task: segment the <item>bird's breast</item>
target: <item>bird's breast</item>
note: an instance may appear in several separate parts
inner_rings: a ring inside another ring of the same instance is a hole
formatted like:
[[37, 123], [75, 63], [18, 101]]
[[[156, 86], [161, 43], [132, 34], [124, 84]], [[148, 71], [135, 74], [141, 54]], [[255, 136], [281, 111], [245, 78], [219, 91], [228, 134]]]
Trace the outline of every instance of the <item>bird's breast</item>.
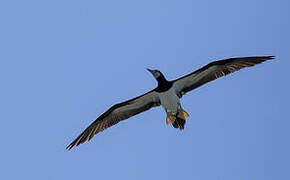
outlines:
[[172, 88], [171, 87], [168, 91], [162, 92], [161, 92], [158, 94], [161, 102], [161, 104], [166, 111], [167, 112], [177, 112], [178, 104], [179, 102], [180, 104], [180, 101], [176, 93], [175, 88], [173, 85]]

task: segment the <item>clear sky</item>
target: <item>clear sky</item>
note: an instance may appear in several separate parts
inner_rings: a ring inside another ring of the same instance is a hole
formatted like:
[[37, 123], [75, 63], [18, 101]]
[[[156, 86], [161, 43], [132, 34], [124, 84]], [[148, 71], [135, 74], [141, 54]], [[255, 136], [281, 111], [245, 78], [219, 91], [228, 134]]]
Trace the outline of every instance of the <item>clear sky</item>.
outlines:
[[[105, 179], [144, 180], [152, 179], [241, 180], [290, 180], [289, 168], [290, 156], [289, 133], [290, 122], [289, 113], [290, 19], [290, 0], [221, 0], [217, 1], [207, 0], [148, 0], [144, 1], [128, 0], [86, 0], [82, 1], [68, 0], [51, 0], [47, 1], [31, 0], [1, 0], [0, 5], [0, 98], [1, 118], [0, 179], [39, 179], [43, 180], [76, 179]], [[156, 108], [125, 121], [95, 136], [91, 141], [69, 151], [64, 150], [66, 146], [84, 130], [92, 121], [113, 104], [129, 99], [153, 89], [157, 84], [146, 68], [159, 69], [171, 80], [191, 72], [214, 60], [232, 57], [257, 55], [276, 55], [276, 60], [237, 72], [205, 85], [186, 95], [182, 100], [183, 107], [191, 115], [183, 132], [166, 125], [165, 121], [166, 115], [162, 108]]]

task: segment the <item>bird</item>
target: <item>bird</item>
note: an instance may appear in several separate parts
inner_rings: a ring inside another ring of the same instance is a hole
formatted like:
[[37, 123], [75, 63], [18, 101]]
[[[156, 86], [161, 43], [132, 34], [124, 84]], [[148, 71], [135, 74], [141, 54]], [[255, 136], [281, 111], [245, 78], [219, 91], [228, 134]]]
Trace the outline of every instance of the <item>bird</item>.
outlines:
[[146, 111], [154, 107], [162, 106], [166, 113], [166, 123], [171, 125], [177, 129], [184, 130], [186, 119], [189, 115], [183, 108], [181, 105], [180, 99], [187, 93], [209, 82], [239, 70], [246, 67], [251, 67], [257, 64], [259, 64], [268, 60], [273, 60], [276, 56], [253, 56], [251, 57], [237, 57], [214, 61], [195, 71], [182, 77], [171, 81], [167, 80], [160, 70], [147, 69], [154, 77], [158, 83], [156, 88], [144, 94], [121, 103], [115, 104], [102, 114], [94, 121], [73, 141], [65, 148], [69, 150], [72, 148], [92, 139], [94, 135], [120, 122], [138, 114]]

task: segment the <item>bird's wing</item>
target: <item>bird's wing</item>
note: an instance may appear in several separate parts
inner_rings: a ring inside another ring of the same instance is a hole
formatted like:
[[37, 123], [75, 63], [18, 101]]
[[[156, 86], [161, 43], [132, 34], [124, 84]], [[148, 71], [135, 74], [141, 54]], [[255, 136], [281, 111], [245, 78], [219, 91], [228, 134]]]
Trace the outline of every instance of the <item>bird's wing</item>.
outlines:
[[247, 57], [231, 58], [223, 60], [220, 60], [212, 62], [205, 66], [199, 69], [194, 72], [173, 81], [175, 88], [176, 88], [176, 92], [180, 98], [186, 93], [206, 83], [216, 79], [220, 77], [225, 76], [231, 73], [239, 70], [246, 67], [250, 67], [268, 60], [274, 59], [274, 56], [259, 56], [255, 57]]
[[123, 120], [127, 119], [133, 116], [150, 109], [150, 108], [155, 107], [160, 105], [160, 100], [157, 93], [153, 90], [143, 95], [142, 95], [130, 100], [123, 102], [119, 104], [116, 104], [109, 109], [105, 112], [99, 117], [88, 127], [70, 144], [66, 147], [69, 151], [72, 147], [77, 146], [85, 142], [85, 141], [89, 141], [94, 135], [118, 123]]

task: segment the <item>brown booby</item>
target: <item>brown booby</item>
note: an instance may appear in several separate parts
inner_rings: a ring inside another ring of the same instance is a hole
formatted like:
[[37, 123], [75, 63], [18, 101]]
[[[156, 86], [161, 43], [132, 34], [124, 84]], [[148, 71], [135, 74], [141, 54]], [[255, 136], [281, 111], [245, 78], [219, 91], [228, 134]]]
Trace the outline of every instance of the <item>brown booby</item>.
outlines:
[[158, 70], [146, 69], [154, 76], [158, 83], [156, 88], [142, 95], [121, 103], [115, 105], [110, 108], [100, 116], [83, 131], [72, 143], [67, 146], [67, 149], [70, 149], [92, 139], [94, 135], [126, 119], [155, 107], [162, 105], [167, 115], [166, 122], [168, 124], [172, 124], [174, 128], [180, 129], [180, 130], [184, 129], [185, 122], [185, 118], [189, 116], [187, 112], [181, 107], [180, 99], [184, 94], [205, 84], [206, 83], [246, 67], [250, 67], [268, 60], [274, 59], [274, 56], [258, 56], [254, 57], [245, 57], [231, 58], [222, 60], [214, 61], [199, 69], [187, 75], [172, 81], [168, 81], [162, 73]]

